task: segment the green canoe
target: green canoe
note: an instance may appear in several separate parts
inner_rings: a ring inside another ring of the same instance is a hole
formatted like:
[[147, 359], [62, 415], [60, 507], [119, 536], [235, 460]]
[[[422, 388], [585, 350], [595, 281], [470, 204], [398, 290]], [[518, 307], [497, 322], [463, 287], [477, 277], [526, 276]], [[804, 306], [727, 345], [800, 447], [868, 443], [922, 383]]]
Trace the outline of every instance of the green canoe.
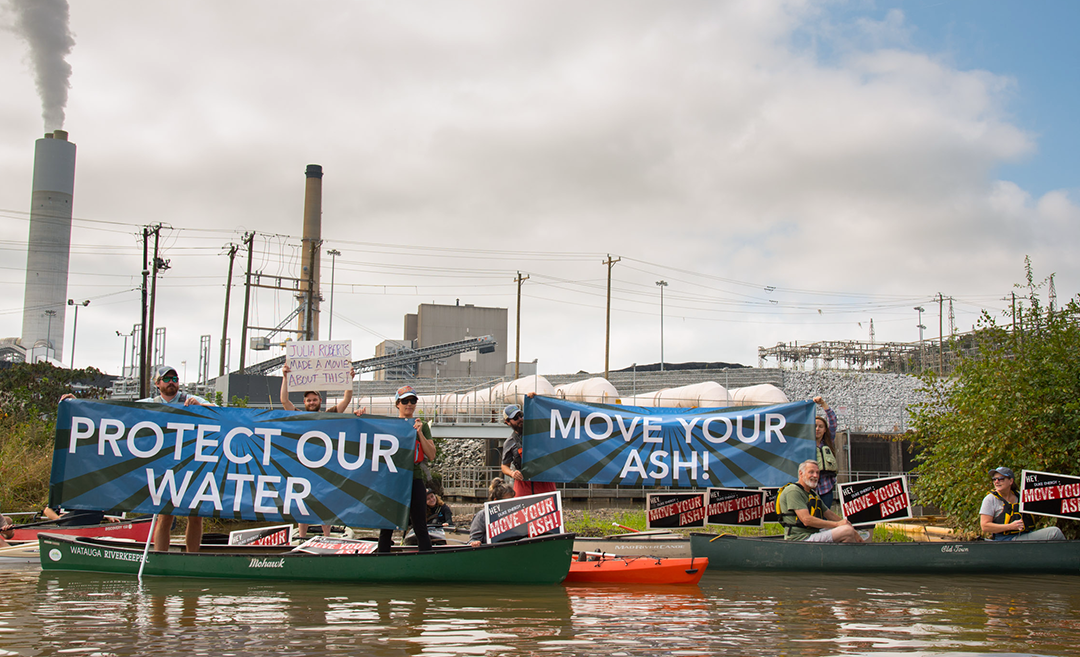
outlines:
[[1080, 575], [1080, 541], [985, 541], [963, 542], [890, 542], [855, 544], [811, 543], [803, 541], [787, 541], [780, 538], [760, 538], [694, 533], [690, 540], [693, 558], [708, 557], [710, 573], [734, 570], [844, 572], [870, 572], [890, 574], [920, 573], [963, 574], [1061, 574]]
[[[477, 547], [440, 547], [431, 553], [397, 550], [389, 554], [326, 555], [286, 551], [279, 547], [204, 546], [200, 552], [149, 552], [143, 572], [145, 576], [353, 582], [463, 582], [553, 584], [561, 582], [569, 572], [574, 534], [561, 534]], [[41, 566], [45, 570], [81, 571], [137, 575], [143, 554], [142, 546], [99, 539], [43, 534], [39, 536]]]

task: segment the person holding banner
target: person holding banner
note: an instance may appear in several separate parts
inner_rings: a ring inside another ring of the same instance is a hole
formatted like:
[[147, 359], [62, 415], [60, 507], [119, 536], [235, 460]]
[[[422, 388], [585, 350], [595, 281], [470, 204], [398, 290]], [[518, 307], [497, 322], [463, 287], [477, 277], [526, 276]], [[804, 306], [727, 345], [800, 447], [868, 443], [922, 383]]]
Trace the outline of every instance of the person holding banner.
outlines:
[[[427, 528], [426, 488], [423, 471], [420, 467], [424, 460], [433, 460], [436, 454], [436, 448], [431, 436], [430, 426], [420, 418], [414, 418], [418, 397], [412, 386], [403, 386], [397, 390], [394, 403], [399, 412], [399, 419], [414, 419], [414, 426], [417, 433], [416, 451], [414, 457], [414, 470], [410, 503], [410, 521], [414, 531], [419, 551], [429, 553], [432, 549], [432, 543]], [[393, 539], [393, 529], [381, 529], [376, 552], [389, 554]]]
[[[291, 370], [287, 363], [282, 369], [283, 374], [280, 395], [280, 401], [284, 409], [291, 411], [297, 410], [295, 406], [289, 399], [288, 376]], [[318, 391], [304, 391], [304, 410], [308, 412], [322, 412], [323, 398]], [[354, 394], [351, 388], [344, 391], [342, 400], [333, 406], [328, 407], [325, 412], [332, 412], [343, 413], [348, 407]], [[355, 370], [351, 369], [350, 376], [355, 378]]]
[[1034, 531], [1035, 521], [1032, 515], [1020, 511], [1019, 491], [1015, 483], [1013, 470], [1006, 467], [999, 467], [989, 471], [992, 482], [993, 490], [983, 498], [980, 510], [980, 526], [983, 531], [991, 534], [991, 540], [998, 541], [1020, 540], [1028, 541], [1066, 540], [1059, 527], [1049, 527]]
[[[144, 403], [154, 403], [172, 405], [191, 405], [214, 406], [211, 402], [198, 396], [179, 391], [179, 377], [175, 369], [163, 364], [156, 369], [153, 381], [158, 390], [158, 395], [137, 401]], [[170, 547], [170, 537], [173, 521], [173, 515], [158, 514], [154, 529], [153, 543], [155, 551], [168, 551]], [[196, 552], [200, 548], [203, 532], [203, 521], [201, 517], [189, 516], [185, 533], [185, 543], [187, 552]]]
[[[487, 531], [486, 508], [481, 508], [474, 516], [470, 526], [469, 545], [473, 547], [478, 547], [482, 544], [487, 543]], [[488, 501], [498, 501], [515, 497], [515, 492], [513, 487], [507, 484], [500, 478], [495, 478], [490, 482]]]
[[[289, 399], [288, 376], [291, 370], [287, 362], [282, 369], [283, 375], [279, 398], [284, 410], [291, 411], [297, 410], [295, 406]], [[323, 403], [322, 395], [316, 391], [309, 390], [304, 392], [304, 410], [308, 412], [321, 412]], [[341, 401], [335, 405], [327, 408], [325, 412], [336, 413], [343, 413], [349, 407], [353, 394], [352, 388], [345, 390]], [[298, 523], [298, 537], [303, 540], [307, 538], [309, 525], [305, 523]], [[322, 525], [324, 537], [331, 537], [331, 525]], [[355, 377], [355, 371], [350, 368], [350, 377]]]
[[835, 454], [836, 450], [834, 440], [838, 424], [836, 415], [821, 395], [812, 399], [825, 412], [825, 418], [819, 417], [815, 418], [816, 458], [819, 469], [819, 483], [816, 491], [826, 509], [832, 509], [837, 475], [839, 468]]
[[777, 511], [780, 517], [780, 523], [784, 527], [786, 540], [804, 540], [812, 542], [864, 542], [861, 536], [848, 520], [834, 513], [824, 505], [816, 490], [819, 484], [819, 469], [816, 460], [809, 460], [800, 464], [798, 471], [798, 482], [782, 487], [777, 499]]
[[[520, 470], [522, 464], [524, 413], [519, 406], [513, 404], [505, 407], [503, 414], [503, 422], [513, 430], [511, 435], [504, 443], [502, 450], [502, 458], [501, 471], [513, 480], [516, 496], [523, 496], [542, 493], [554, 492], [556, 487], [554, 482], [536, 482], [526, 481]], [[532, 397], [536, 394], [529, 392], [527, 396]]]

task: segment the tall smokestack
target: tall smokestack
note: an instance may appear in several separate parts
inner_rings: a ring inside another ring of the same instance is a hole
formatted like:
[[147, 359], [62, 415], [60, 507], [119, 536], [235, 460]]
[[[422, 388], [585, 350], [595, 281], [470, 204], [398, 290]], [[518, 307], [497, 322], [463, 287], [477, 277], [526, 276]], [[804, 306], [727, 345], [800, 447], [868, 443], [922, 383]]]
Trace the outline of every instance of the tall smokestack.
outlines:
[[64, 337], [76, 151], [76, 146], [67, 140], [67, 131], [56, 130], [36, 140], [23, 314], [22, 340], [27, 352], [27, 361], [32, 362], [44, 357], [62, 360]]
[[[302, 246], [301, 294], [299, 300], [300, 307], [299, 324], [302, 339], [317, 340], [319, 332], [320, 282], [321, 214], [322, 180], [323, 173], [321, 165], [309, 164], [306, 169], [306, 178]], [[308, 279], [312, 280], [311, 307], [307, 309], [308, 295]]]

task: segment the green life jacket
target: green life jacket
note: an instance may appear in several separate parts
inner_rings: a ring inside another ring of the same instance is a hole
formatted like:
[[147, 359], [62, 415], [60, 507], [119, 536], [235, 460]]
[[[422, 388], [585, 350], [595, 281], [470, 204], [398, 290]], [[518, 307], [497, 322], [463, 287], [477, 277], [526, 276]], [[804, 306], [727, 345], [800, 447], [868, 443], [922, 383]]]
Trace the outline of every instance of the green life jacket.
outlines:
[[1012, 530], [999, 532], [1004, 535], [1015, 535], [1025, 532], [1033, 531], [1035, 527], [1035, 522], [1033, 516], [1025, 513], [1021, 513], [1019, 509], [1020, 503], [1018, 498], [1016, 503], [1011, 503], [1006, 500], [995, 490], [990, 492], [1001, 501], [1003, 505], [1003, 511], [993, 518], [993, 523], [1004, 524], [1008, 524], [1018, 519], [1023, 519], [1024, 526], [1022, 530]]
[[[788, 528], [795, 527], [810, 529], [799, 520], [795, 509], [783, 513], [780, 506], [780, 495], [787, 487], [798, 485], [796, 481], [785, 485], [778, 490], [775, 505], [776, 514], [779, 516], [779, 522], [785, 529], [786, 534]], [[825, 508], [821, 499], [812, 489], [809, 493], [809, 511], [811, 516], [822, 519], [825, 519]]]
[[817, 454], [816, 458], [820, 473], [835, 475], [839, 470], [838, 461], [831, 448], [824, 444], [817, 447]]

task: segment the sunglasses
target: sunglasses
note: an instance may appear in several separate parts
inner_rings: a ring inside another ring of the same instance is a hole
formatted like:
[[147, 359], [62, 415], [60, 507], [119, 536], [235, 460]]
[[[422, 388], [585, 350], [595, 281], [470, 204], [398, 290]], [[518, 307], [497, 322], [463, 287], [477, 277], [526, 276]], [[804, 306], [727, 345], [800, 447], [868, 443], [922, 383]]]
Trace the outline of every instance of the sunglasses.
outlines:
[[400, 400], [400, 403], [405, 404], [417, 404], [417, 399], [415, 398], [408, 398]]
[[992, 477], [992, 481], [995, 482], [1004, 481], [1008, 478], [1002, 477]]
[[179, 377], [177, 376], [164, 376], [166, 377], [161, 377], [160, 381], [167, 382], [171, 382], [178, 383], [179, 381]]

